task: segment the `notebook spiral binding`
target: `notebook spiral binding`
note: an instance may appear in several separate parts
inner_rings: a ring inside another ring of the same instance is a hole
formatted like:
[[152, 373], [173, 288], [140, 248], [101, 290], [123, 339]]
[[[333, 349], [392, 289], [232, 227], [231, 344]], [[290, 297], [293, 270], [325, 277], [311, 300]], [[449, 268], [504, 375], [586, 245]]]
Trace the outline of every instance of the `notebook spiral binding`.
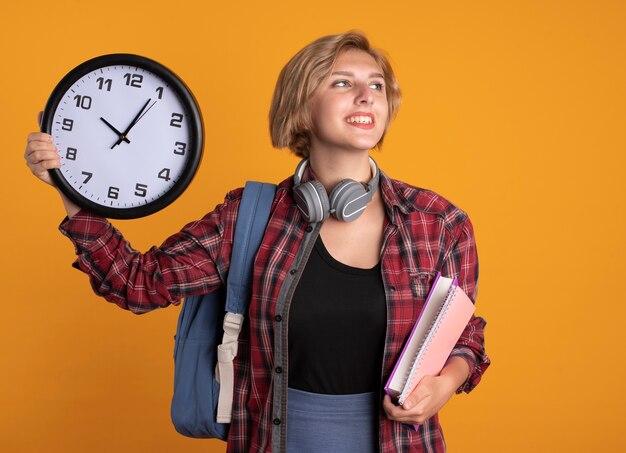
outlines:
[[413, 380], [415, 376], [415, 370], [419, 367], [433, 337], [436, 333], [450, 305], [450, 301], [453, 299], [455, 294], [458, 289], [457, 285], [452, 284], [444, 302], [439, 309], [435, 318], [428, 328], [428, 333], [420, 343], [418, 350], [419, 352], [412, 363], [409, 371], [404, 380], [405, 384], [408, 381], [410, 385], [405, 385], [403, 392], [399, 395], [398, 399], [399, 405], [403, 404], [405, 400], [408, 396], [409, 388], [411, 392], [415, 387], [413, 384]]

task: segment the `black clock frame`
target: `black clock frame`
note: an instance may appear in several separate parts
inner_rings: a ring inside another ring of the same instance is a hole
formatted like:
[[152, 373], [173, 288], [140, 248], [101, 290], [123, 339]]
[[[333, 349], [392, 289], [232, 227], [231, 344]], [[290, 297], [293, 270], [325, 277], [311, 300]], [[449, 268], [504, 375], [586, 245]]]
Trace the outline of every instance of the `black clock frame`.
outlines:
[[190, 138], [187, 150], [187, 160], [181, 176], [172, 188], [162, 196], [155, 200], [146, 204], [129, 208], [122, 208], [110, 207], [98, 204], [86, 198], [73, 188], [58, 169], [50, 169], [51, 177], [59, 189], [71, 200], [82, 208], [95, 214], [114, 219], [130, 219], [143, 217], [158, 212], [176, 200], [190, 184], [198, 169], [203, 150], [203, 122], [199, 107], [191, 91], [178, 76], [166, 67], [155, 61], [145, 57], [133, 54], [109, 54], [93, 58], [81, 64], [68, 73], [55, 87], [46, 104], [41, 123], [41, 131], [52, 135], [52, 124], [55, 112], [64, 95], [82, 77], [101, 68], [109, 66], [129, 66], [142, 68], [153, 73], [164, 80], [179, 98], [188, 116], [190, 129]]

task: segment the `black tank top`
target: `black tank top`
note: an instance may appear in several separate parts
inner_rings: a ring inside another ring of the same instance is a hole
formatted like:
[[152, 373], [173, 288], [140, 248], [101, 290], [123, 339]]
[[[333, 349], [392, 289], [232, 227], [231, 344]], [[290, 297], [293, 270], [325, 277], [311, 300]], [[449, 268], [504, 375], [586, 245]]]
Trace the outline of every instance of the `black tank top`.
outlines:
[[380, 391], [382, 359], [386, 329], [386, 304], [381, 274], [380, 263], [370, 269], [362, 269], [349, 266], [334, 259], [326, 249], [320, 237], [317, 241], [294, 294], [290, 309], [289, 326], [289, 387], [310, 392], [329, 394], [347, 394]]

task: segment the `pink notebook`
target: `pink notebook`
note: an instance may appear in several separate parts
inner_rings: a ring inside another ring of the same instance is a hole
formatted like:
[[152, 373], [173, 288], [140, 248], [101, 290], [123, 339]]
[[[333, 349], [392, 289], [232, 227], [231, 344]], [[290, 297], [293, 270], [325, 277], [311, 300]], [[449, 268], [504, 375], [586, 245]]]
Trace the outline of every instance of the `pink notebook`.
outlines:
[[428, 295], [422, 311], [405, 345], [384, 390], [399, 404], [403, 404], [405, 400], [415, 388], [424, 376], [434, 376], [438, 375], [474, 312], [474, 304], [457, 284], [457, 280], [443, 277], [439, 272]]

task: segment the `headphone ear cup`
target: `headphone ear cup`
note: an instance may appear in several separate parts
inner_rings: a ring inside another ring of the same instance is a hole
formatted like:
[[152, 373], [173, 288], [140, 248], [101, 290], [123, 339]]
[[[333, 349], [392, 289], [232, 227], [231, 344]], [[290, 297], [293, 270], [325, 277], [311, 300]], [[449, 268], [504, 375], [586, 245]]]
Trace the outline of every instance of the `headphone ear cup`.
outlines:
[[305, 220], [311, 223], [315, 223], [323, 221], [328, 217], [330, 208], [329, 203], [328, 196], [323, 185], [318, 180], [313, 180], [297, 186], [293, 188], [295, 201]]
[[371, 200], [371, 196], [362, 184], [350, 179], [345, 179], [340, 182], [331, 192], [329, 197], [330, 209], [334, 217], [339, 220], [348, 222], [356, 220], [362, 213], [366, 206]]

